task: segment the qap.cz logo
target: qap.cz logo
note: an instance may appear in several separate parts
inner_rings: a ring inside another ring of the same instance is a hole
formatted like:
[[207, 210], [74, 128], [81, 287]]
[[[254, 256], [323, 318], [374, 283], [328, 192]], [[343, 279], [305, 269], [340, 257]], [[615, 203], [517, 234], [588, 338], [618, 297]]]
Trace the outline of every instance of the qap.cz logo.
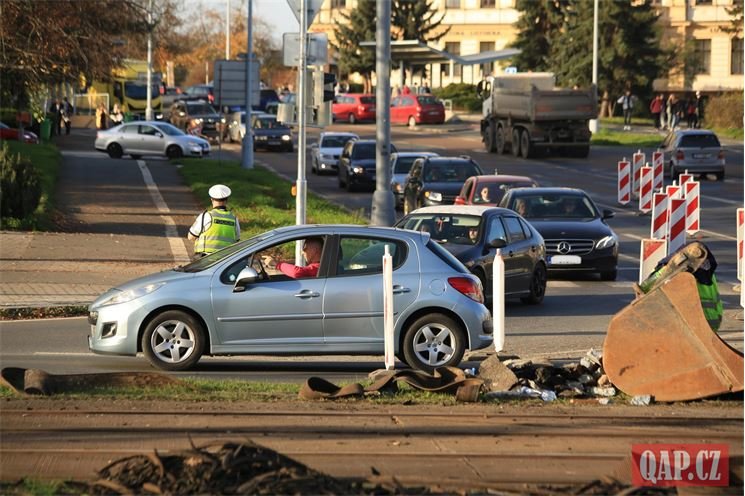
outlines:
[[637, 486], [729, 486], [729, 466], [728, 445], [724, 444], [633, 444], [632, 449], [632, 483]]

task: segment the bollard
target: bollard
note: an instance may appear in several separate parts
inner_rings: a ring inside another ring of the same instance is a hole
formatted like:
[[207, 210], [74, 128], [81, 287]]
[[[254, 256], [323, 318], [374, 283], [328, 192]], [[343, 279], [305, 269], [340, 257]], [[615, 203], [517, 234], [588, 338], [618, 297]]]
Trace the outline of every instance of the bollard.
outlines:
[[492, 315], [494, 323], [494, 337], [495, 351], [499, 352], [504, 349], [505, 333], [505, 280], [505, 274], [504, 261], [502, 257], [501, 249], [497, 249], [493, 263], [493, 283], [492, 298], [493, 308]]
[[618, 180], [617, 184], [618, 196], [618, 204], [625, 205], [630, 202], [630, 177], [631, 179], [630, 170], [630, 164], [624, 156], [623, 161], [619, 161], [617, 165], [618, 171]]
[[652, 153], [653, 181], [653, 189], [658, 190], [664, 187], [664, 155], [662, 151], [658, 149], [658, 150]]
[[663, 239], [641, 239], [640, 260], [639, 283], [641, 285], [653, 272], [659, 261], [663, 259], [667, 253], [667, 240]]
[[383, 263], [383, 300], [384, 334], [384, 362], [386, 370], [393, 370], [395, 367], [394, 334], [393, 316], [394, 312], [393, 303], [392, 257], [389, 252], [389, 246], [385, 244], [385, 249], [382, 261]]
[[698, 181], [690, 180], [684, 184], [686, 207], [686, 230], [688, 235], [695, 235], [700, 229], [700, 184]]
[[672, 185], [668, 185], [666, 188], [666, 192], [668, 196], [670, 199], [675, 198], [683, 198], [682, 195], [681, 190], [682, 188], [678, 185], [676, 181], [673, 181]]
[[641, 169], [645, 162], [645, 154], [641, 150], [637, 150], [639, 151], [632, 155], [632, 190], [633, 194], [638, 195], [640, 186], [640, 179]]
[[670, 204], [670, 227], [668, 249], [668, 254], [673, 254], [686, 243], [686, 218], [685, 214], [686, 206], [686, 200], [679, 198], [672, 198], [669, 200]]
[[639, 210], [645, 214], [652, 210], [653, 174], [652, 176], [653, 171], [652, 167], [648, 166], [641, 167], [640, 176], [639, 201]]
[[685, 172], [681, 174], [679, 174], [678, 180], [678, 184], [682, 187], [689, 181], [693, 180], [694, 176], [693, 174], [688, 173], [688, 170], [685, 170]]
[[669, 232], [669, 199], [666, 193], [654, 193], [653, 198], [653, 202], [650, 237], [654, 239], [667, 239]]
[[743, 258], [745, 250], [745, 208], [738, 208], [736, 212], [736, 227], [737, 235], [736, 233], [737, 245], [737, 277], [740, 282], [743, 282], [743, 277], [745, 274], [745, 265], [743, 262]]

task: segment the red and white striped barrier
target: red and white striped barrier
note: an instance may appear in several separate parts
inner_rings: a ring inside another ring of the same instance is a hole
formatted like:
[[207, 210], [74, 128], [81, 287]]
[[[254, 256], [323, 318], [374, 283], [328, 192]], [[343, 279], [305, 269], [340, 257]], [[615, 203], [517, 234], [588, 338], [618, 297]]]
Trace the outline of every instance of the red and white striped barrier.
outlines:
[[618, 162], [618, 180], [617, 184], [618, 192], [618, 204], [625, 205], [629, 203], [631, 198], [631, 164], [624, 158], [623, 160]]
[[743, 260], [745, 248], [744, 244], [745, 236], [745, 209], [742, 208], [738, 208], [736, 213], [737, 225], [737, 278], [742, 282], [745, 275], [745, 264]]
[[660, 240], [669, 238], [669, 200], [666, 193], [653, 193], [653, 200], [652, 216], [651, 229], [651, 238]]
[[637, 150], [639, 151], [632, 155], [632, 172], [633, 176], [632, 189], [632, 193], [636, 195], [639, 193], [640, 183], [640, 177], [641, 169], [644, 165], [645, 161], [645, 154], [641, 150]]
[[642, 239], [640, 252], [641, 256], [640, 262], [639, 283], [640, 285], [653, 272], [658, 262], [666, 256], [667, 252], [667, 240], [663, 239]]
[[641, 212], [646, 214], [652, 210], [653, 177], [653, 169], [649, 166], [642, 166], [640, 173], [639, 204], [639, 209]]
[[662, 151], [658, 150], [652, 153], [653, 183], [653, 188], [655, 191], [663, 188], [664, 178], [664, 156]]
[[685, 244], [686, 240], [686, 200], [681, 198], [670, 198], [669, 202], [670, 204], [670, 224], [668, 250], [668, 254], [672, 254]]
[[678, 184], [682, 187], [688, 182], [693, 180], [694, 179], [694, 175], [689, 173], [688, 173], [687, 169], [684, 173], [680, 174], [679, 175], [678, 180]]
[[682, 188], [678, 185], [677, 185], [676, 181], [673, 181], [672, 185], [667, 186], [665, 191], [669, 198], [682, 198]]
[[686, 207], [686, 230], [688, 235], [692, 235], [696, 233], [700, 230], [700, 184], [698, 181], [690, 180], [684, 184]]

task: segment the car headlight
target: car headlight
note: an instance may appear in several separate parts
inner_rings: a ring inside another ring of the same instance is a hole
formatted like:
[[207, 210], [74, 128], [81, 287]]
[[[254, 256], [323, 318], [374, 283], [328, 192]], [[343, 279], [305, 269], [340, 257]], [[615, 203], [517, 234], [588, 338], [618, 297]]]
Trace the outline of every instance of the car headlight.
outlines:
[[221, 118], [220, 121], [220, 122], [224, 124], [225, 122], [226, 124], [226, 120], [225, 118]]
[[365, 171], [364, 167], [360, 167], [356, 166], [358, 167], [353, 167], [352, 171], [356, 174], [361, 174], [365, 172]]
[[617, 242], [617, 238], [613, 235], [610, 235], [605, 237], [598, 241], [596, 245], [596, 249], [602, 249], [609, 248], [615, 246]]
[[198, 125], [202, 123], [204, 121], [200, 118], [196, 118], [192, 120], [192, 122], [193, 124]]
[[155, 119], [158, 120], [163, 120], [164, 116], [162, 113], [158, 113], [155, 115]]
[[113, 305], [129, 302], [136, 299], [151, 293], [155, 291], [167, 283], [164, 282], [150, 284], [137, 288], [117, 293], [108, 298], [99, 304], [98, 307]]
[[281, 139], [284, 141], [288, 141], [292, 138], [288, 135], [282, 135]]
[[432, 201], [438, 202], [442, 201], [442, 194], [438, 192], [425, 192], [425, 197]]

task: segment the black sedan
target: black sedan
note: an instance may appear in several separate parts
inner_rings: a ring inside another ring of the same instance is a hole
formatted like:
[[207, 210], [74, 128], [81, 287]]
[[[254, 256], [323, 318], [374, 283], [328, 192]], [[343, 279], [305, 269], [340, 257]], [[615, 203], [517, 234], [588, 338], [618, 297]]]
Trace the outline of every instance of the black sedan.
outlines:
[[468, 156], [450, 157], [443, 157], [436, 156], [417, 159], [413, 164], [403, 188], [403, 206], [405, 214], [423, 206], [450, 205], [454, 203], [466, 179], [472, 176], [483, 175], [483, 171], [475, 161]]
[[[374, 189], [376, 184], [376, 141], [371, 139], [349, 140], [342, 150], [338, 164], [338, 184], [339, 188], [345, 188], [350, 191], [360, 188]], [[396, 147], [391, 143], [390, 148], [390, 153], [397, 153]]]
[[614, 216], [614, 211], [604, 210], [601, 214], [590, 197], [583, 190], [567, 188], [516, 188], [508, 191], [500, 203], [501, 207], [512, 209], [529, 221], [541, 234], [545, 240], [547, 261], [549, 272], [598, 272], [602, 281], [614, 281], [617, 277], [618, 247], [618, 237], [610, 227], [606, 224], [606, 220]]
[[254, 137], [254, 149], [276, 149], [284, 151], [294, 151], [291, 129], [285, 125], [277, 121], [275, 116], [266, 114], [253, 117], [252, 130]]
[[547, 281], [547, 271], [544, 241], [538, 231], [513, 211], [501, 208], [486, 206], [460, 206], [448, 205], [425, 207], [415, 210], [397, 222], [394, 227], [429, 232], [431, 239], [439, 243], [458, 259], [481, 281], [487, 302], [491, 300], [493, 280], [493, 261], [497, 249], [501, 249], [505, 266], [505, 297], [519, 297], [524, 303], [537, 304], [543, 302]]

